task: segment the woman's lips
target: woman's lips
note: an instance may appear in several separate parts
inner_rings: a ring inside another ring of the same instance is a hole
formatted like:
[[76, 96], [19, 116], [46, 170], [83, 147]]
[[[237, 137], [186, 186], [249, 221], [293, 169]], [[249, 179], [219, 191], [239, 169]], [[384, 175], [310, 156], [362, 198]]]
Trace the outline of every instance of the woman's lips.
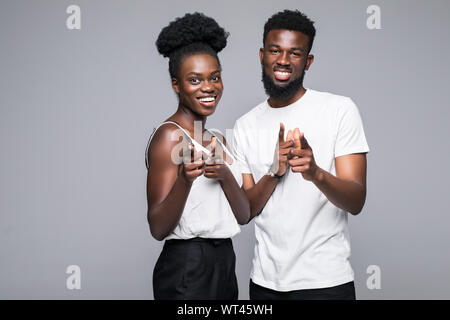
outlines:
[[283, 71], [275, 71], [274, 74], [276, 79], [281, 81], [285, 81], [289, 79], [291, 75], [291, 72]]
[[210, 96], [206, 97], [203, 97], [197, 98], [202, 105], [207, 107], [211, 107], [215, 105], [217, 96]]

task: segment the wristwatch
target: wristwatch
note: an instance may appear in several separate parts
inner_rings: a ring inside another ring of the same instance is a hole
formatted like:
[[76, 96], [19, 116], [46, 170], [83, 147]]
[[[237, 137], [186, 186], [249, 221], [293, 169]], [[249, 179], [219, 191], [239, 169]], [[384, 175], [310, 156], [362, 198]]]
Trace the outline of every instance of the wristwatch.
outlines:
[[267, 174], [274, 178], [280, 179], [285, 175], [278, 175], [270, 170], [269, 171]]

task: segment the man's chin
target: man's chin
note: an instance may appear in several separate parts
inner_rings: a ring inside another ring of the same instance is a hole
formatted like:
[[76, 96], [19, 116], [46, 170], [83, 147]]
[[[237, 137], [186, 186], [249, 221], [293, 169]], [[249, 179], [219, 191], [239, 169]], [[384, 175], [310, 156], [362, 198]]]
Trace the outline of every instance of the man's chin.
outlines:
[[297, 91], [302, 87], [304, 73], [300, 78], [294, 79], [291, 78], [285, 81], [276, 79], [275, 77], [271, 77], [266, 75], [263, 69], [262, 77], [262, 81], [267, 95], [274, 99], [281, 100], [287, 100], [294, 96]]
[[277, 87], [283, 88], [289, 85], [292, 81], [288, 80], [289, 81], [285, 81], [274, 79], [272, 79], [273, 84]]

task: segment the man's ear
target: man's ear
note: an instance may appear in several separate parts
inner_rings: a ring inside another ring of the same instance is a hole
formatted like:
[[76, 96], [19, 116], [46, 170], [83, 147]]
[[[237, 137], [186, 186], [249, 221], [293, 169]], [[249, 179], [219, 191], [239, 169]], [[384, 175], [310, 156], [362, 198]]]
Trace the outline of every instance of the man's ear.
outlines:
[[179, 94], [179, 87], [178, 80], [176, 78], [172, 78], [171, 80], [172, 84], [172, 87], [176, 94]]
[[314, 59], [314, 55], [310, 55], [312, 54], [308, 55], [305, 67], [305, 70], [308, 70], [312, 63], [313, 63]]
[[259, 52], [260, 62], [262, 64], [264, 52], [264, 48], [260, 48]]

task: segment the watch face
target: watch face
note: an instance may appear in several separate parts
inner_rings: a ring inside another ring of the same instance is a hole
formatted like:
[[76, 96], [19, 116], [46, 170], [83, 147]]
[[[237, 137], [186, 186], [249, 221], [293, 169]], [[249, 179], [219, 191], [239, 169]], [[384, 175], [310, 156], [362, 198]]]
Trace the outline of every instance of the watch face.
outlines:
[[279, 176], [274, 173], [271, 171], [270, 170], [268, 174], [272, 177], [275, 178], [279, 179], [283, 176]]

